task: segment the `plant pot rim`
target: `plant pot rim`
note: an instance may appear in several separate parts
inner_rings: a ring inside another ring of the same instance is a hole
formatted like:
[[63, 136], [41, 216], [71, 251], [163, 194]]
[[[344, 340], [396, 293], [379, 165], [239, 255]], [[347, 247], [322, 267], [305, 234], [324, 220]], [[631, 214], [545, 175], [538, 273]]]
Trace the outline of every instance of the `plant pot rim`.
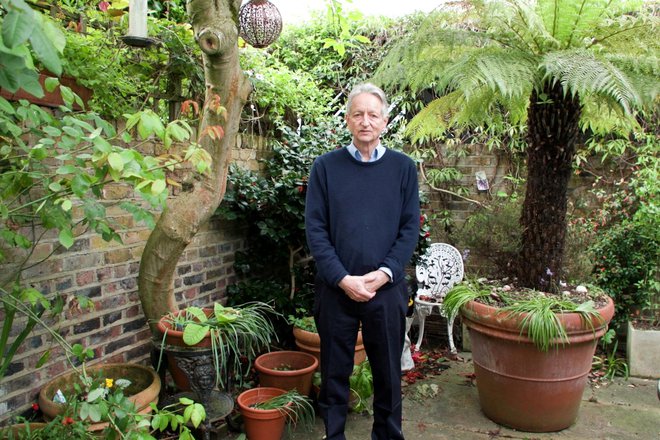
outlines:
[[[265, 353], [257, 357], [254, 362], [254, 366], [257, 371], [263, 373], [267, 373], [271, 375], [284, 377], [297, 376], [304, 374], [311, 373], [317, 369], [319, 362], [317, 358], [313, 355], [302, 351], [286, 350], [282, 350]], [[302, 358], [307, 361], [308, 361], [309, 365], [305, 367], [291, 370], [279, 370], [267, 367], [264, 362], [272, 358], [281, 356], [292, 358]]]
[[[526, 317], [524, 313], [511, 315], [509, 311], [504, 311], [500, 308], [488, 305], [472, 300], [461, 309], [461, 314], [465, 321], [467, 326], [482, 326], [500, 330], [504, 333], [510, 333], [510, 339], [523, 340], [528, 338], [524, 332], [521, 336], [521, 321]], [[562, 324], [567, 334], [588, 340], [593, 339], [595, 332], [604, 330], [614, 315], [614, 302], [608, 295], [606, 306], [596, 309], [602, 319], [595, 317], [591, 318], [591, 325], [586, 324], [581, 315], [575, 312], [557, 313], [557, 317]]]
[[[169, 313], [163, 316], [158, 320], [157, 327], [158, 331], [163, 335], [165, 335], [166, 344], [182, 347], [212, 347], [211, 334], [210, 330], [207, 332], [203, 340], [192, 346], [188, 345], [183, 342], [183, 331], [174, 328], [167, 322], [168, 316], [171, 314]], [[202, 309], [207, 316], [210, 316], [213, 312], [213, 308], [204, 307]], [[185, 312], [185, 308], [171, 313], [175, 316], [179, 316]]]
[[254, 408], [252, 405], [263, 401], [286, 393], [287, 391], [283, 389], [274, 387], [263, 387], [259, 386], [241, 392], [237, 397], [237, 403], [241, 411], [246, 411], [252, 413], [276, 413], [281, 416], [285, 414], [277, 408], [269, 409], [262, 409]]

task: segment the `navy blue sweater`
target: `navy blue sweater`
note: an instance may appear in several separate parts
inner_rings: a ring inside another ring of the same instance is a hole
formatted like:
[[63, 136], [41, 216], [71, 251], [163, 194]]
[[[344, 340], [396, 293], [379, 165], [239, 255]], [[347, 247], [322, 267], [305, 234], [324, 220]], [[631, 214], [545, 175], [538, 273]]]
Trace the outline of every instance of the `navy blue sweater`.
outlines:
[[388, 149], [380, 160], [373, 162], [359, 162], [352, 157], [345, 147], [325, 154], [317, 158], [313, 165], [308, 184], [305, 215], [307, 241], [312, 255], [316, 261], [318, 276], [328, 285], [334, 287], [347, 275], [360, 276], [384, 266], [392, 270], [394, 285], [405, 279], [404, 270], [416, 247], [419, 231], [419, 204], [417, 172], [414, 162], [404, 154]]

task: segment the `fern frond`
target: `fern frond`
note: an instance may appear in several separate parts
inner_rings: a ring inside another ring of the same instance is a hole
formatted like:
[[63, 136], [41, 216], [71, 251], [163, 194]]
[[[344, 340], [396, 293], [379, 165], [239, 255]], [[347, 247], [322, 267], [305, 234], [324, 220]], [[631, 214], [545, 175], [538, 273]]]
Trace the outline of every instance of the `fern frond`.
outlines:
[[633, 108], [641, 105], [642, 100], [638, 92], [627, 76], [609, 61], [596, 58], [594, 54], [583, 50], [553, 52], [545, 55], [540, 64], [541, 68], [545, 71], [545, 80], [560, 81], [566, 92], [575, 95], [605, 95], [613, 98], [616, 103], [621, 106], [626, 114], [630, 114]]
[[453, 92], [434, 100], [430, 103], [414, 117], [406, 127], [406, 135], [411, 139], [413, 143], [418, 143], [430, 139], [435, 139], [440, 137], [452, 126], [454, 116], [458, 111], [464, 102], [462, 94], [458, 92]]
[[505, 51], [494, 49], [483, 49], [478, 52], [470, 52], [443, 71], [439, 73], [438, 82], [438, 89], [460, 90], [469, 102], [473, 92], [484, 86], [507, 99], [524, 95], [530, 91], [536, 74], [536, 65], [535, 60], [526, 54], [519, 52]]

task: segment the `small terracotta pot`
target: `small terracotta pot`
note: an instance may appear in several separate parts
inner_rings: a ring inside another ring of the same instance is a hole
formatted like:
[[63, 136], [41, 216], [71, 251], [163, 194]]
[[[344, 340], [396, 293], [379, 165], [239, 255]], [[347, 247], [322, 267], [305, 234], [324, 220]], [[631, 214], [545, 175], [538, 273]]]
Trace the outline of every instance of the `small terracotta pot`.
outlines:
[[[310, 332], [297, 327], [293, 327], [293, 333], [297, 347], [302, 351], [313, 355], [318, 359], [319, 363], [317, 369], [320, 368], [320, 364], [321, 360], [320, 355], [321, 348], [320, 347], [320, 337], [318, 333]], [[354, 364], [358, 365], [366, 359], [366, 351], [363, 344], [362, 334], [359, 330], [356, 342], [354, 360]]]
[[268, 410], [257, 409], [253, 407], [256, 404], [287, 392], [281, 389], [268, 387], [258, 387], [242, 392], [237, 398], [237, 403], [242, 416], [246, 435], [248, 440], [280, 440], [284, 430], [286, 422], [286, 412], [276, 409], [266, 409]]
[[[136, 364], [126, 363], [110, 363], [95, 365], [87, 368], [88, 374], [93, 375], [100, 374], [104, 377], [115, 379], [125, 378], [131, 381], [131, 385], [123, 391], [134, 404], [138, 412], [146, 415], [151, 412], [150, 402], [157, 403], [161, 386], [160, 378], [153, 368]], [[40, 389], [38, 400], [39, 406], [46, 420], [51, 420], [64, 411], [65, 405], [52, 401], [58, 389], [66, 396], [74, 393], [73, 383], [78, 382], [77, 371], [69, 371], [53, 378]], [[90, 426], [89, 431], [102, 431], [108, 423], [97, 423]]]
[[278, 388], [288, 390], [296, 389], [301, 394], [305, 396], [309, 396], [314, 372], [318, 366], [318, 361], [316, 357], [308, 353], [300, 351], [277, 351], [263, 354], [256, 358], [254, 365], [259, 374], [259, 382], [261, 386]]

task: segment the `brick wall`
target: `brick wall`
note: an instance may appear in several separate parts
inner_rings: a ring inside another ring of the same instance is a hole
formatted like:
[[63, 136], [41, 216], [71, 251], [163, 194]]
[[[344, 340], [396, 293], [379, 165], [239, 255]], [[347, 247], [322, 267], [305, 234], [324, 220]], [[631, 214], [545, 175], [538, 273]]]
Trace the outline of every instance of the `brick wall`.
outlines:
[[[46, 234], [36, 248], [30, 261], [37, 261], [53, 253], [46, 261], [23, 272], [23, 278], [44, 294], [58, 294], [67, 298], [67, 310], [60, 322], [48, 322], [63, 335], [69, 344], [80, 343], [95, 350], [95, 361], [148, 363], [152, 345], [150, 332], [138, 298], [137, 281], [140, 258], [150, 230], [134, 222], [132, 216], [114, 206], [108, 206], [108, 215], [123, 227], [121, 234], [123, 243], [105, 241], [96, 233], [82, 233], [69, 250], [57, 250], [57, 235], [52, 232]], [[235, 252], [244, 248], [244, 238], [241, 226], [212, 219], [195, 237], [184, 253], [179, 263], [174, 287], [177, 301], [188, 304], [205, 305], [224, 298], [226, 286], [234, 281], [233, 263]], [[67, 370], [68, 365], [61, 349], [43, 328], [36, 327], [15, 356], [9, 372], [0, 383], [0, 423], [30, 407], [36, 401], [39, 390], [50, 378]], [[240, 140], [233, 154], [234, 161], [247, 168], [258, 169], [258, 159], [266, 153], [265, 141], [248, 136]], [[107, 188], [104, 198], [110, 201], [133, 197], [130, 188], [115, 185]], [[75, 295], [85, 296], [95, 303], [94, 311], [80, 310], [75, 303]], [[37, 361], [47, 349], [52, 349], [52, 354], [44, 366], [36, 369]], [[14, 324], [13, 337], [26, 322], [18, 319]]]
[[[444, 160], [426, 165], [427, 169], [447, 167], [453, 167], [459, 170], [463, 176], [459, 184], [469, 189], [469, 194], [463, 198], [433, 190], [427, 185], [422, 184], [421, 188], [429, 194], [431, 205], [427, 211], [429, 215], [446, 209], [450, 211], [452, 220], [459, 225], [479, 206], [465, 198], [481, 203], [488, 203], [500, 189], [508, 192], [508, 183], [504, 178], [509, 171], [510, 164], [508, 160], [488, 151], [484, 145], [471, 145], [466, 147], [466, 155], [448, 160], [446, 152], [442, 147], [438, 147], [438, 157]], [[485, 173], [488, 180], [490, 189], [486, 191], [478, 190], [476, 184], [476, 173], [481, 171]], [[440, 228], [434, 228], [434, 238], [441, 241], [446, 240], [446, 236]]]

